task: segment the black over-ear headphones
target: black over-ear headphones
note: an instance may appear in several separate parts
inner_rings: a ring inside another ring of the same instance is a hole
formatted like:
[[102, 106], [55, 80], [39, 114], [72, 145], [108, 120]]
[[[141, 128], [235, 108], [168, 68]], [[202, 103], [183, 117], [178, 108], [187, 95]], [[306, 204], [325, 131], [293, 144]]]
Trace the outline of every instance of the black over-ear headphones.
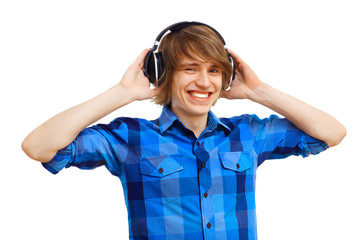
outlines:
[[180, 30], [189, 26], [198, 25], [202, 25], [207, 27], [214, 31], [218, 36], [222, 42], [227, 53], [230, 62], [232, 66], [232, 74], [229, 80], [228, 86], [230, 86], [232, 81], [235, 77], [235, 71], [233, 59], [231, 55], [228, 51], [224, 40], [220, 33], [210, 26], [206, 24], [198, 22], [190, 21], [192, 22], [186, 21], [182, 22], [179, 22], [169, 26], [159, 33], [152, 48], [149, 51], [144, 60], [144, 68], [143, 66], [144, 73], [149, 79], [150, 83], [160, 86], [162, 82], [159, 82], [159, 79], [162, 75], [164, 71], [165, 67], [165, 63], [161, 52], [155, 52], [159, 45], [162, 38], [168, 31], [173, 32]]

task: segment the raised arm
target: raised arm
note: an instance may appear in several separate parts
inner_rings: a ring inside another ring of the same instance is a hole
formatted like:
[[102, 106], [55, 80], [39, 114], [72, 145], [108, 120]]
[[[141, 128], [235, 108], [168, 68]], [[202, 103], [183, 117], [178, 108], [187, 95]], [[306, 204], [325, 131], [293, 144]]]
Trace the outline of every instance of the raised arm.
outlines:
[[149, 50], [144, 50], [138, 57], [134, 63], [129, 67], [118, 84], [101, 94], [87, 101], [58, 114], [48, 120], [31, 132], [24, 140], [22, 144], [23, 151], [32, 159], [42, 162], [48, 162], [54, 157], [58, 150], [62, 149], [70, 144], [84, 128], [95, 122], [117, 109], [136, 100], [150, 99], [158, 94], [158, 89], [150, 89], [150, 84], [148, 80], [144, 75], [142, 69], [143, 60]]
[[346, 130], [344, 126], [333, 117], [326, 113], [310, 105], [282, 92], [260, 81], [254, 72], [237, 54], [232, 51], [229, 51], [234, 59], [236, 70], [236, 77], [232, 83], [230, 90], [223, 93], [223, 97], [230, 99], [248, 99], [263, 105], [273, 110], [287, 118], [290, 121], [297, 127], [311, 136], [326, 142], [330, 147], [339, 144], [346, 135]]

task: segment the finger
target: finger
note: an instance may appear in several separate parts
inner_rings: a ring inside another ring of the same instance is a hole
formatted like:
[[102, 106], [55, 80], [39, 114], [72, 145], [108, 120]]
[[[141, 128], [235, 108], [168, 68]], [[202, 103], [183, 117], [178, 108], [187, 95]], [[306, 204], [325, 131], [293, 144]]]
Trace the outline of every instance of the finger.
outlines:
[[242, 58], [240, 56], [230, 49], [228, 49], [229, 52], [233, 57], [234, 58], [240, 61], [240, 62], [244, 62]]
[[153, 89], [151, 89], [151, 98], [153, 98], [161, 93], [161, 89], [160, 89], [157, 87]]
[[229, 99], [229, 90], [224, 90], [223, 92], [222, 90], [220, 97], [223, 98]]
[[144, 59], [147, 54], [149, 51], [149, 49], [146, 49], [142, 51], [140, 55], [139, 55], [135, 61], [135, 62], [141, 69], [143, 66]]
[[229, 52], [233, 57], [235, 64], [235, 66], [236, 68], [240, 66], [243, 67], [246, 63], [242, 58], [233, 51], [229, 49], [228, 50]]

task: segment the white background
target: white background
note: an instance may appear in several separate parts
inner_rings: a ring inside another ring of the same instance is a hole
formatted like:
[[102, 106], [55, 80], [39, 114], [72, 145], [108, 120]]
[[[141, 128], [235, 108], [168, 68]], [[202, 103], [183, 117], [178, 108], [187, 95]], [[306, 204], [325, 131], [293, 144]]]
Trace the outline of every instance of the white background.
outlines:
[[[193, 20], [204, 22], [218, 30], [226, 40], [228, 47], [238, 53], [255, 71], [263, 81], [287, 93], [303, 100], [333, 115], [347, 127], [348, 135], [341, 144], [317, 156], [305, 159], [294, 157], [266, 162], [258, 170], [257, 197], [258, 235], [261, 240], [318, 239], [360, 239], [359, 229], [360, 203], [359, 184], [359, 125], [358, 120], [360, 47], [359, 27], [360, 19], [359, 8], [355, 0], [323, 1], [317, 0], [289, 1], [209, 1], [82, 1], [78, 0], [46, 1], [29, 1], [9, 0], [0, 2], [0, 92], [1, 104], [0, 239], [128, 239], [127, 215], [120, 181], [108, 173], [104, 167], [91, 171], [81, 171], [75, 168], [70, 168], [54, 176], [43, 169], [40, 164], [28, 158], [20, 148], [21, 142], [30, 131], [53, 115], [102, 92], [116, 84], [126, 69], [143, 49], [151, 47], [156, 36], [164, 28], [178, 21]], [[272, 111], [246, 100], [220, 100], [212, 110], [219, 116], [231, 116], [246, 113], [255, 113], [262, 117], [268, 116]], [[155, 119], [162, 109], [150, 102], [135, 102], [111, 114], [100, 121], [106, 123], [119, 116], [128, 116]]]

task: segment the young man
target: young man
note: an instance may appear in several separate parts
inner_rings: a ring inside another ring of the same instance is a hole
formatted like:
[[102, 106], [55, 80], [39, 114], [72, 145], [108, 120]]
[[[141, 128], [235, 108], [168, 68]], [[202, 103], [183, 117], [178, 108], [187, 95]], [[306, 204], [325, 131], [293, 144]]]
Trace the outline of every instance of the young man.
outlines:
[[[58, 114], [34, 130], [24, 141], [22, 147], [30, 157], [41, 162], [51, 172], [55, 174], [65, 167], [74, 166], [88, 170], [104, 164], [110, 172], [121, 179], [129, 216], [129, 235], [131, 239], [256, 239], [255, 188], [256, 169], [265, 159], [282, 158], [292, 155], [303, 155], [316, 154], [341, 142], [347, 131], [336, 119], [321, 111], [277, 90], [262, 82], [251, 69], [236, 53], [229, 51], [234, 61], [235, 77], [228, 91], [229, 79], [233, 71], [226, 50], [219, 34], [204, 25], [191, 25], [173, 31], [163, 38], [159, 47], [165, 61], [165, 72], [156, 88], [151, 89], [149, 81], [143, 74], [143, 62], [149, 50], [144, 50], [128, 69], [119, 83], [111, 89], [88, 101]], [[286, 118], [282, 119], [275, 116], [261, 120], [255, 115], [243, 115], [236, 117], [219, 119], [210, 110], [219, 97], [231, 99], [248, 99], [272, 109]], [[164, 106], [161, 116], [153, 121], [120, 117], [107, 125], [88, 126], [113, 111], [135, 100], [151, 99]]]

